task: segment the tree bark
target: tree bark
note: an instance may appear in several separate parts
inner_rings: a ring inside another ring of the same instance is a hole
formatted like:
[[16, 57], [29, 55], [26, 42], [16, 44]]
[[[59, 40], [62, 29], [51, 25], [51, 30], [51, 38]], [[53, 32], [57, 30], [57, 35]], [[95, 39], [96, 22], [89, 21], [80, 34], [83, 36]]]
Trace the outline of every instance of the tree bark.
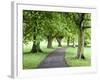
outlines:
[[32, 53], [36, 53], [37, 51], [37, 45], [33, 42], [32, 50], [31, 51]]
[[36, 41], [36, 33], [35, 35], [36, 31], [36, 28], [34, 26], [33, 30], [34, 34], [33, 32], [33, 44], [31, 52], [33, 53], [37, 52], [37, 48]]
[[40, 42], [37, 42], [36, 37], [37, 37], [36, 32], [36, 27], [34, 27], [33, 30], [33, 45], [31, 51], [32, 53], [41, 52], [43, 51], [40, 49]]
[[80, 30], [79, 32], [78, 41], [78, 49], [77, 58], [80, 59], [85, 59], [84, 54], [84, 30]]
[[69, 46], [70, 38], [69, 36], [67, 39], [67, 46]]
[[51, 34], [47, 36], [48, 43], [47, 44], [47, 48], [52, 48], [52, 43], [53, 39]]
[[42, 50], [40, 48], [40, 42], [39, 41], [36, 45], [34, 42], [32, 48], [31, 52], [34, 53], [38, 52], [42, 52]]
[[59, 47], [63, 46], [61, 44], [61, 42], [63, 38], [64, 37], [56, 37], [56, 39], [58, 43], [58, 47]]
[[82, 14], [80, 20], [81, 18], [80, 22], [79, 31], [78, 35], [79, 33], [78, 38], [78, 47], [77, 58], [80, 59], [85, 59], [84, 52], [84, 30], [82, 26], [82, 25], [84, 14]]
[[75, 42], [73, 37], [73, 47], [75, 47]]

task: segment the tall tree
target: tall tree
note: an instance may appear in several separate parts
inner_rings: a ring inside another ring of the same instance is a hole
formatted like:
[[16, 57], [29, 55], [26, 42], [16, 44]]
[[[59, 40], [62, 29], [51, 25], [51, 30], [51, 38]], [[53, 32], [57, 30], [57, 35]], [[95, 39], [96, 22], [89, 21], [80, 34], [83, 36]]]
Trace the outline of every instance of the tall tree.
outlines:
[[79, 26], [79, 30], [78, 43], [78, 50], [77, 57], [80, 59], [85, 59], [84, 54], [84, 30], [82, 24], [82, 23], [84, 19], [84, 15], [86, 14], [83, 13], [81, 14], [80, 15]]
[[[90, 16], [89, 13], [75, 13], [77, 14], [72, 14], [74, 15], [74, 19], [76, 24], [78, 28], [78, 45], [77, 58], [80, 59], [85, 59], [84, 52], [84, 32], [85, 28], [88, 28], [86, 24], [83, 22], [87, 22], [87, 20], [90, 20], [90, 17], [87, 17], [85, 16], [88, 15]], [[90, 24], [89, 23], [89, 25], [90, 25]]]
[[23, 13], [23, 22], [24, 26], [23, 24], [24, 34], [23, 32], [24, 37], [24, 41], [29, 41], [27, 40], [32, 41], [33, 41], [33, 44], [31, 52], [35, 53], [36, 52], [41, 52], [40, 46], [40, 42], [39, 38], [38, 38], [41, 31], [41, 26], [40, 28], [41, 24], [41, 20], [42, 22], [41, 17], [42, 17], [41, 12], [29, 10], [24, 10]]

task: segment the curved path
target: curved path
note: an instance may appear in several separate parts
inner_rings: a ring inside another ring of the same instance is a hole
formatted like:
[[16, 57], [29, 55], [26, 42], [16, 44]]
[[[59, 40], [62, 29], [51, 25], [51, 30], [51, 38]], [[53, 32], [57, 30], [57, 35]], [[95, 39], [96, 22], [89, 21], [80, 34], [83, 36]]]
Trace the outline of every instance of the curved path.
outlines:
[[58, 48], [49, 55], [48, 56], [40, 65], [39, 68], [52, 68], [63, 67], [67, 67], [68, 66], [66, 62], [65, 64], [64, 56], [66, 48]]

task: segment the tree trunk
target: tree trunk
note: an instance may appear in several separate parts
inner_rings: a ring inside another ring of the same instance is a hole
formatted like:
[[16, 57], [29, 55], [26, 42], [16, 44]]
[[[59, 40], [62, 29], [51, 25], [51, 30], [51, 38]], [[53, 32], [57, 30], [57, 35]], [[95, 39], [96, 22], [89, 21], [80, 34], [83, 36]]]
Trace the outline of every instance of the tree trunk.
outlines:
[[51, 35], [48, 35], [47, 37], [48, 41], [47, 48], [52, 48], [52, 43], [53, 39]]
[[31, 52], [33, 53], [37, 52], [37, 48], [36, 41], [36, 33], [35, 35], [36, 31], [36, 28], [34, 26], [34, 30], [32, 31], [34, 31], [33, 36], [33, 44]]
[[35, 43], [33, 43], [32, 50], [31, 51], [32, 53], [36, 53], [37, 52], [37, 48]]
[[84, 47], [87, 47], [87, 43], [88, 42], [84, 41]]
[[84, 21], [84, 15], [86, 14], [82, 13], [81, 12], [80, 18], [79, 27], [79, 31], [78, 35], [79, 33], [78, 40], [78, 45], [77, 58], [80, 59], [85, 59], [84, 52], [84, 29], [82, 25], [83, 19]]
[[40, 42], [39, 41], [36, 45], [34, 42], [32, 48], [31, 52], [34, 53], [38, 52], [42, 52], [42, 50], [40, 48]]
[[36, 33], [36, 27], [34, 27], [33, 30], [33, 44], [31, 52], [34, 53], [38, 52], [42, 52], [42, 50], [40, 48], [40, 42], [37, 42], [36, 37], [37, 36]]
[[56, 37], [56, 39], [58, 43], [58, 47], [59, 47], [63, 46], [61, 44], [61, 39], [62, 41], [63, 37]]
[[38, 52], [42, 52], [41, 48], [40, 47], [40, 42], [38, 42], [37, 45], [37, 50]]
[[84, 29], [81, 28], [79, 31], [78, 42], [78, 49], [77, 58], [80, 59], [85, 59], [84, 54]]
[[73, 37], [73, 47], [75, 47], [75, 42]]
[[70, 38], [69, 36], [67, 39], [67, 46], [69, 46]]

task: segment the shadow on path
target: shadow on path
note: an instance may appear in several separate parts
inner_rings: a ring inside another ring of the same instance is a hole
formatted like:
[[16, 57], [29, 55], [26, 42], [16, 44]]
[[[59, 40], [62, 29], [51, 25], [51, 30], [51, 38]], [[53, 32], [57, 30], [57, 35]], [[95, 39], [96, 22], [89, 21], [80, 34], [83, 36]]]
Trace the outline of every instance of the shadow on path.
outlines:
[[64, 67], [68, 67], [67, 63], [65, 63], [64, 56], [66, 48], [58, 48], [50, 54], [40, 65], [38, 68], [51, 68]]

